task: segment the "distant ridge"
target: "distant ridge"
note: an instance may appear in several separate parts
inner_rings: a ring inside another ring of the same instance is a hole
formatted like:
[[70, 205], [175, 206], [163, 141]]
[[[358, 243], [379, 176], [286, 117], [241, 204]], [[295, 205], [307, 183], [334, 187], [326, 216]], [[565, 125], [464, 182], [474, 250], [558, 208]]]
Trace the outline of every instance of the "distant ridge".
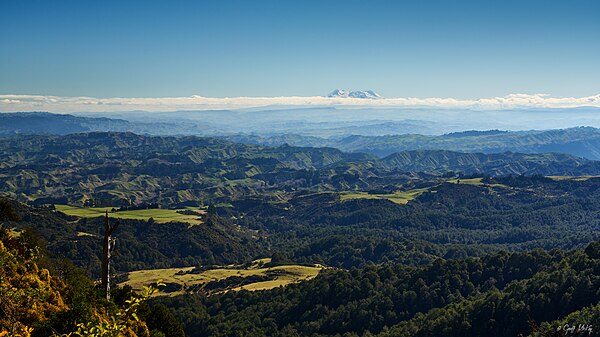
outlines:
[[[368, 153], [382, 158], [398, 152], [416, 150], [445, 150], [461, 152], [500, 153], [506, 152], [533, 153], [545, 153], [550, 152], [563, 153], [594, 160], [600, 160], [600, 129], [591, 127], [576, 127], [564, 129], [517, 131], [488, 130], [484, 131], [471, 130], [440, 135], [431, 135], [435, 126], [419, 120], [389, 121], [374, 121], [367, 123], [343, 123], [337, 127], [334, 123], [317, 124], [305, 126], [301, 123], [291, 122], [282, 129], [273, 128], [273, 133], [268, 135], [235, 133], [236, 129], [222, 131], [219, 125], [210, 124], [215, 120], [188, 120], [189, 115], [182, 115], [181, 119], [168, 122], [137, 118], [133, 121], [116, 118], [96, 117], [88, 117], [40, 112], [23, 112], [21, 113], [0, 113], [0, 136], [39, 134], [61, 135], [85, 132], [133, 132], [139, 134], [164, 135], [197, 135], [222, 137], [236, 142], [272, 146], [286, 143], [293, 146], [310, 147], [331, 147], [347, 152], [357, 152]], [[316, 131], [324, 130], [335, 137], [326, 138], [307, 134]], [[233, 121], [243, 114], [233, 114], [227, 121]]]
[[475, 130], [471, 130], [455, 132], [448, 133], [443, 136], [450, 137], [461, 137], [482, 136], [504, 134], [506, 134], [510, 132], [508, 131], [495, 129], [493, 130], [487, 130], [483, 131]]
[[489, 154], [479, 153], [466, 153], [442, 150], [415, 150], [398, 152], [383, 158], [379, 162], [387, 169], [397, 169], [408, 172], [436, 172], [441, 173], [451, 171], [460, 172], [468, 174], [485, 174], [493, 176], [519, 175], [523, 174], [528, 175], [597, 175], [600, 171], [600, 162], [574, 156], [568, 154], [552, 153], [529, 154], [509, 152]]
[[119, 118], [93, 117], [78, 116], [69, 114], [58, 114], [46, 112], [16, 112], [14, 113], [0, 113], [0, 136], [46, 134], [59, 135], [63, 135], [86, 132], [132, 132], [142, 134], [152, 134], [161, 135], [168, 134], [185, 133], [189, 134], [203, 132], [202, 126], [197, 123], [185, 122], [133, 122]]

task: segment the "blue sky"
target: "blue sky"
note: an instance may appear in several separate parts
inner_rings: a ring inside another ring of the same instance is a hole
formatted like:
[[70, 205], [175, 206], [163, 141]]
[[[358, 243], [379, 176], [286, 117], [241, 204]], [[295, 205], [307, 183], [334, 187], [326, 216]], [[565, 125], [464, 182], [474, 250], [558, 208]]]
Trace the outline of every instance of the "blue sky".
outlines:
[[464, 99], [499, 96], [514, 93], [547, 93], [556, 97], [600, 94], [600, 1], [330, 1], [50, 1], [2, 0], [0, 14], [0, 94], [23, 94], [106, 97], [159, 97], [201, 95], [209, 97], [323, 95], [336, 88], [372, 89], [387, 97], [454, 97]]

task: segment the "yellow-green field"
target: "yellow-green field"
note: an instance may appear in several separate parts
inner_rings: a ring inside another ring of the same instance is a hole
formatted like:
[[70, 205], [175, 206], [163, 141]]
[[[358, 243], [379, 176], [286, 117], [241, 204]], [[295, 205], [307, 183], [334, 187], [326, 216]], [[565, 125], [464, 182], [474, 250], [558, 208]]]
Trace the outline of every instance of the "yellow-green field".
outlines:
[[77, 236], [80, 237], [97, 237], [97, 235], [85, 232], [77, 232]]
[[471, 185], [489, 187], [496, 187], [505, 188], [509, 189], [510, 187], [506, 185], [502, 184], [494, 183], [493, 184], [485, 183], [481, 180], [484, 178], [470, 178], [468, 179], [454, 179], [448, 180], [445, 182], [456, 184], [460, 184]]
[[447, 181], [448, 183], [452, 183], [457, 184], [457, 183], [471, 185], [482, 185], [482, 178], [471, 178], [467, 179], [452, 179]]
[[148, 219], [152, 218], [158, 223], [164, 223], [174, 221], [187, 223], [191, 225], [197, 225], [203, 223], [199, 219], [205, 212], [204, 210], [196, 209], [191, 209], [197, 213], [197, 215], [188, 215], [177, 213], [177, 211], [190, 209], [171, 210], [167, 209], [153, 209], [131, 210], [111, 212], [112, 207], [92, 207], [86, 208], [67, 205], [55, 205], [57, 210], [69, 215], [80, 217], [98, 217], [104, 215], [107, 210], [110, 217], [124, 219], [148, 220]]
[[22, 232], [23, 231], [19, 231], [13, 228], [12, 228], [8, 229], [8, 230], [11, 235], [11, 236], [15, 237], [15, 238], [20, 236]]
[[[410, 201], [416, 198], [423, 193], [427, 191], [436, 192], [435, 187], [440, 186], [438, 185], [428, 188], [415, 189], [406, 191], [400, 191], [390, 194], [370, 194], [366, 192], [356, 191], [348, 191], [340, 193], [340, 198], [342, 201], [356, 199], [386, 199], [399, 204], [406, 204]], [[499, 184], [484, 184], [482, 180], [484, 178], [470, 178], [466, 179], [448, 179], [443, 182], [454, 184], [460, 184], [480, 186], [491, 187], [496, 187], [509, 188], [505, 185]]]
[[[119, 285], [129, 285], [135, 290], [141, 290], [143, 286], [148, 286], [160, 280], [165, 283], [176, 283], [181, 285], [185, 288], [190, 286], [206, 284], [211, 281], [219, 281], [234, 276], [245, 277], [257, 275], [263, 276], [272, 271], [283, 273], [272, 280], [257, 282], [226, 290], [231, 291], [247, 290], [251, 291], [272, 289], [281, 286], [285, 286], [289, 284], [311, 279], [317, 276], [324, 267], [320, 265], [311, 266], [291, 265], [276, 266], [269, 268], [264, 268], [263, 264], [271, 261], [267, 258], [254, 261], [250, 267], [244, 268], [241, 266], [230, 266], [207, 270], [197, 274], [185, 273], [194, 269], [193, 267], [144, 270], [134, 271], [127, 274], [128, 280]], [[173, 296], [185, 293], [185, 289], [180, 291], [167, 293], [161, 292], [157, 292], [158, 296]]]
[[397, 192], [390, 194], [371, 194], [364, 192], [355, 191], [349, 192], [343, 192], [339, 195], [342, 201], [356, 199], [386, 199], [399, 204], [407, 204], [409, 201], [414, 199], [427, 190], [428, 189], [416, 189], [407, 191]]
[[600, 176], [547, 176], [547, 178], [560, 181], [561, 180], [568, 180], [583, 181], [595, 178], [599, 178]]

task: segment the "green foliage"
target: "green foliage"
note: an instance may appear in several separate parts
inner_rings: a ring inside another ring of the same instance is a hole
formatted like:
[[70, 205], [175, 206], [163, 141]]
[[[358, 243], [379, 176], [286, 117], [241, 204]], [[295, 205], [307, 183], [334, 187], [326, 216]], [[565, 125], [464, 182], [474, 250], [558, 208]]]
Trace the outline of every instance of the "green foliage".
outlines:
[[596, 259], [600, 259], [600, 242], [592, 242], [586, 247], [585, 252], [590, 258]]
[[94, 284], [81, 269], [77, 268], [71, 261], [65, 259], [54, 262], [53, 273], [64, 282], [66, 286], [61, 292], [64, 301], [67, 307], [66, 310], [55, 312], [51, 315], [49, 320], [37, 326], [33, 336], [47, 336], [53, 333], [67, 333], [73, 331], [80, 322], [89, 322], [94, 320], [99, 309], [105, 307], [107, 304]]
[[18, 221], [21, 219], [20, 218], [16, 211], [8, 199], [0, 199], [0, 221], [4, 222], [5, 221]]
[[67, 309], [60, 293], [64, 285], [58, 278], [51, 276], [48, 270], [40, 267], [36, 264], [38, 251], [25, 246], [18, 238], [14, 238], [5, 230], [0, 227], [0, 279], [0, 335], [14, 335], [29, 336], [35, 325], [47, 320], [52, 313]]
[[162, 304], [157, 304], [153, 305], [145, 305], [140, 311], [140, 315], [146, 323], [151, 334], [151, 336], [178, 337], [185, 337], [185, 333], [182, 326], [172, 313], [172, 311]]
[[[132, 327], [140, 327], [135, 324], [140, 322], [138, 315], [138, 311], [143, 304], [158, 290], [153, 287], [144, 287], [143, 291], [138, 295], [126, 300], [124, 308], [117, 309], [115, 313], [106, 318], [102, 318], [98, 320], [94, 320], [84, 323], [79, 323], [75, 331], [61, 336], [68, 337], [74, 336], [87, 337], [119, 337], [133, 334]], [[157, 286], [164, 286], [160, 281]]]

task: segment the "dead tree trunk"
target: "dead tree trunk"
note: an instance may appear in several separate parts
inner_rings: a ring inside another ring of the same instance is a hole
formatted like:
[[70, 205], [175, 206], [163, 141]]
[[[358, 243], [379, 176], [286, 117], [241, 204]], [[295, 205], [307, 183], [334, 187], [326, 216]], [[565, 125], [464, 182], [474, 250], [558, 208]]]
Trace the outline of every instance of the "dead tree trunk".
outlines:
[[103, 244], [102, 267], [101, 279], [102, 289], [105, 291], [107, 300], [110, 300], [110, 261], [112, 252], [114, 248], [116, 239], [112, 237], [113, 232], [116, 230], [120, 223], [118, 219], [112, 227], [109, 222], [108, 211], [106, 211], [105, 220], [105, 226]]

